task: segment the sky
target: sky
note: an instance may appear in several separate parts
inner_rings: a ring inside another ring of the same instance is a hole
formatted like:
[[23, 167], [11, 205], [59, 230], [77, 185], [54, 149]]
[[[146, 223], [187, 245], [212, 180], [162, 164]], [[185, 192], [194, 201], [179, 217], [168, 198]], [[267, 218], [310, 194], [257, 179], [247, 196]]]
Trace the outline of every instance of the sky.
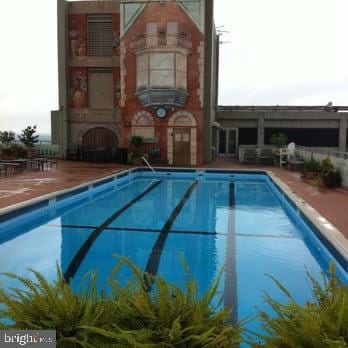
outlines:
[[[326, 105], [330, 100], [335, 105], [348, 105], [348, 20], [348, 0], [215, 0], [215, 17], [216, 25], [226, 32], [221, 36], [220, 72], [219, 105]], [[58, 108], [58, 100], [56, 22], [56, 0], [27, 0], [7, 1], [1, 0], [0, 5], [0, 40], [1, 44], [0, 65], [0, 130], [10, 129], [19, 132], [28, 125], [37, 125], [40, 133], [50, 133], [50, 111]]]

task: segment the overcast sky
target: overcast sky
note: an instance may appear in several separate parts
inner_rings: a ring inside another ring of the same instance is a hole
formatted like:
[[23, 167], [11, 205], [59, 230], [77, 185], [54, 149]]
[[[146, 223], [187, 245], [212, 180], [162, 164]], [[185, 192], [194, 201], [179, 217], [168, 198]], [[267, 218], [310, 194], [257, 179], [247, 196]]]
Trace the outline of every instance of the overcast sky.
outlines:
[[[222, 29], [229, 32], [222, 36], [222, 41], [230, 41], [221, 46], [220, 85], [220, 105], [323, 105], [331, 101], [336, 105], [348, 105], [348, 20], [348, 0], [215, 0], [216, 8], [215, 18], [217, 26], [225, 25]], [[30, 124], [37, 124], [40, 132], [50, 132], [50, 111], [58, 106], [57, 91], [56, 14], [56, 0], [16, 0], [18, 1], [0, 1], [0, 129], [11, 129], [18, 132]]]

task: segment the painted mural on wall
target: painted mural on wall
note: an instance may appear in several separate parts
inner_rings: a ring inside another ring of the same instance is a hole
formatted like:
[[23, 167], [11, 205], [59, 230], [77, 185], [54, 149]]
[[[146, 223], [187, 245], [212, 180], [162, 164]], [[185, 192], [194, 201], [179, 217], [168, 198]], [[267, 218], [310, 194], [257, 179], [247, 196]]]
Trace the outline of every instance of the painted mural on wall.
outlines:
[[120, 42], [121, 44], [120, 33], [120, 15], [118, 14], [113, 14], [113, 44], [112, 42], [113, 48], [113, 55], [118, 55], [120, 54], [119, 50]]
[[77, 108], [87, 107], [88, 103], [87, 96], [87, 69], [85, 68], [75, 68], [71, 69], [70, 81], [71, 89], [71, 101], [72, 107]]
[[[203, 144], [202, 140], [203, 124], [203, 110], [200, 95], [203, 90], [204, 40], [204, 1], [185, 1], [170, 2], [130, 3], [121, 3], [121, 34], [122, 40], [121, 63], [123, 75], [121, 79], [123, 88], [122, 97], [127, 94], [127, 102], [122, 106], [121, 113], [122, 125], [129, 124], [131, 117], [141, 112], [147, 112], [153, 117], [155, 124], [153, 128], [158, 141], [160, 159], [170, 164], [181, 163], [187, 165], [195, 165], [203, 163]], [[133, 126], [128, 128], [124, 126], [121, 133], [121, 142], [123, 146], [127, 146], [127, 139], [129, 135], [144, 131], [143, 127]], [[189, 123], [189, 119], [181, 117], [173, 124], [168, 123], [179, 113], [191, 114], [194, 121]], [[185, 128], [185, 134], [181, 135], [182, 141], [174, 141], [176, 128]], [[185, 147], [184, 153], [177, 151]]]
[[116, 108], [120, 107], [121, 92], [120, 75], [120, 68], [114, 68], [113, 71], [113, 75], [114, 101], [114, 107]]
[[185, 107], [188, 96], [188, 85], [187, 72], [188, 58], [191, 53], [192, 45], [192, 41], [191, 36], [184, 26], [175, 21], [171, 20], [166, 22], [145, 22], [145, 32], [141, 32], [134, 36], [131, 43], [131, 47], [136, 58], [136, 77], [137, 81], [136, 94], [139, 100], [144, 107], [152, 107], [156, 109], [159, 105], [163, 108], [170, 110], [174, 107]]
[[70, 55], [74, 57], [79, 56], [86, 56], [86, 15], [69, 15], [69, 31]]

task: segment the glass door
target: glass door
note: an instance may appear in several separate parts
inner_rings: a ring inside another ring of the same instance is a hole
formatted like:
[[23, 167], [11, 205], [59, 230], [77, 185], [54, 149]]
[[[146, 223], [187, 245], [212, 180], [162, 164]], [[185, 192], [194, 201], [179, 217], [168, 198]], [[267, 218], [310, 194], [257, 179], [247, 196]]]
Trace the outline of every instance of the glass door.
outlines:
[[218, 154], [221, 155], [232, 155], [232, 156], [236, 155], [237, 151], [238, 139], [238, 132], [236, 128], [227, 128], [223, 129], [219, 129], [218, 134]]

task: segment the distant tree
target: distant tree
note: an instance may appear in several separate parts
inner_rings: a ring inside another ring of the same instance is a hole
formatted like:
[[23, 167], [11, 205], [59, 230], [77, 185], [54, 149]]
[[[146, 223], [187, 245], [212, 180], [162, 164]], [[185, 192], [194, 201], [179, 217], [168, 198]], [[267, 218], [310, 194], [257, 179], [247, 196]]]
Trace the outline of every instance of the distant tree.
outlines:
[[15, 133], [12, 131], [0, 131], [0, 142], [3, 144], [7, 145], [7, 146], [11, 144], [15, 139]]
[[19, 141], [29, 148], [33, 148], [38, 141], [39, 137], [39, 135], [35, 135], [36, 131], [36, 125], [32, 126], [29, 126], [23, 130], [22, 131], [21, 135], [18, 135], [18, 137]]

